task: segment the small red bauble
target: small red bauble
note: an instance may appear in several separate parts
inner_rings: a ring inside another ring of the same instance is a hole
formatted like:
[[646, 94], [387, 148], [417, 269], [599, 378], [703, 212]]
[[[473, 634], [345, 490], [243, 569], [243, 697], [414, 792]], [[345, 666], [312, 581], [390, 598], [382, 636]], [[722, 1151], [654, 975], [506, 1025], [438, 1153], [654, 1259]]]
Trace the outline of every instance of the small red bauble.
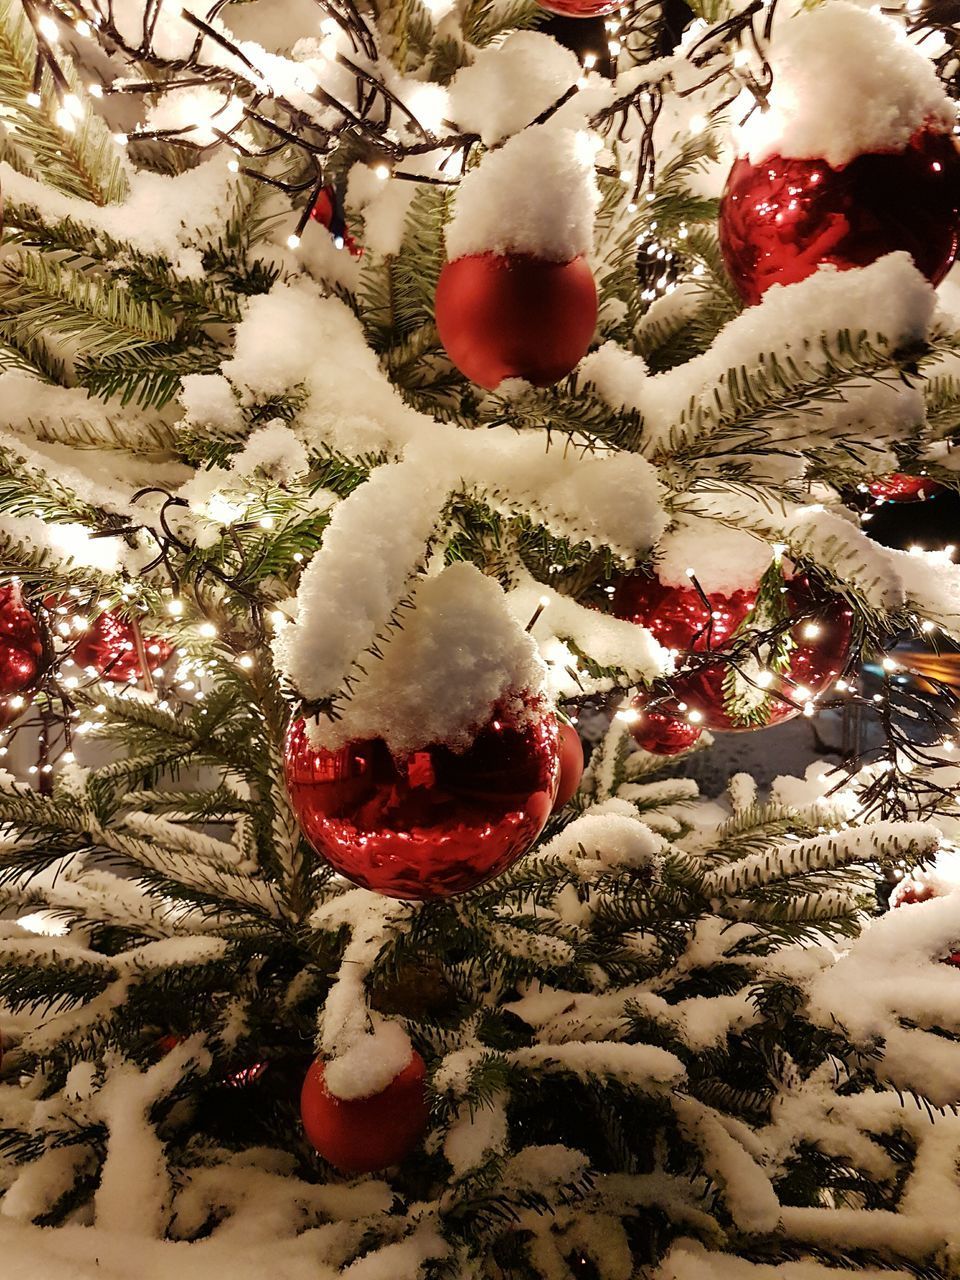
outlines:
[[[113, 681], [128, 682], [140, 678], [143, 674], [138, 653], [133, 625], [108, 610], [99, 615], [75, 645], [72, 656], [78, 666], [94, 668], [100, 676]], [[164, 664], [173, 652], [172, 646], [163, 639], [153, 636], [144, 636], [143, 641], [152, 670]]]
[[916, 904], [931, 900], [941, 896], [933, 885], [919, 881], [911, 877], [902, 880], [896, 885], [890, 896], [890, 909], [895, 909], [903, 906]]
[[867, 490], [877, 502], [899, 502], [904, 503], [924, 501], [935, 496], [943, 491], [945, 486], [926, 476], [914, 476], [903, 473], [893, 473], [868, 483]]
[[561, 723], [559, 728], [560, 748], [559, 778], [553, 808], [555, 812], [561, 809], [571, 800], [578, 790], [584, 769], [584, 756], [582, 744], [578, 732], [571, 724]]
[[465, 256], [443, 265], [436, 290], [435, 313], [439, 337], [452, 363], [467, 377], [484, 388], [493, 390], [506, 378], [521, 378], [537, 386], [549, 386], [569, 374], [586, 354], [596, 326], [598, 304], [596, 287], [590, 267], [582, 256], [565, 263], [550, 262], [529, 255], [485, 253]]
[[356, 742], [333, 752], [311, 746], [303, 720], [294, 721], [288, 730], [285, 749], [285, 777], [292, 805], [306, 839], [335, 869], [356, 883], [392, 898], [423, 900], [449, 896], [465, 891], [503, 872], [531, 846], [550, 815], [556, 793], [559, 773], [559, 733], [555, 716], [547, 714], [516, 727], [495, 716], [477, 735], [469, 749], [459, 754], [444, 745], [433, 745], [405, 756], [393, 756], [381, 738]]
[[427, 1128], [429, 1113], [426, 1091], [426, 1067], [421, 1056], [414, 1050], [410, 1061], [382, 1092], [364, 1098], [340, 1099], [329, 1093], [325, 1083], [325, 1063], [316, 1058], [306, 1073], [301, 1094], [301, 1116], [307, 1138], [320, 1155], [342, 1173], [353, 1174], [377, 1172], [399, 1163], [419, 1144]]
[[687, 750], [695, 744], [702, 734], [701, 727], [654, 710], [646, 711], [638, 707], [639, 718], [631, 724], [631, 734], [638, 745], [652, 754], [666, 756], [675, 756]]
[[787, 159], [775, 156], [755, 164], [744, 156], [734, 161], [721, 201], [719, 225], [720, 243], [728, 272], [743, 301], [753, 305], [771, 285], [792, 283], [809, 277], [822, 263], [845, 269], [865, 266], [896, 250], [909, 251], [919, 269], [934, 285], [943, 279], [953, 262], [958, 246], [958, 201], [960, 197], [960, 158], [951, 136], [922, 129], [902, 151], [862, 154], [838, 170], [817, 159]]
[[540, 7], [551, 13], [570, 18], [592, 18], [604, 16], [611, 13], [621, 6], [622, 0], [539, 0]]
[[36, 619], [24, 603], [19, 582], [8, 582], [0, 585], [0, 698], [8, 698], [12, 695], [21, 694], [32, 687], [41, 673], [44, 653], [43, 641]]
[[945, 958], [944, 963], [960, 968], [960, 952], [955, 951]]

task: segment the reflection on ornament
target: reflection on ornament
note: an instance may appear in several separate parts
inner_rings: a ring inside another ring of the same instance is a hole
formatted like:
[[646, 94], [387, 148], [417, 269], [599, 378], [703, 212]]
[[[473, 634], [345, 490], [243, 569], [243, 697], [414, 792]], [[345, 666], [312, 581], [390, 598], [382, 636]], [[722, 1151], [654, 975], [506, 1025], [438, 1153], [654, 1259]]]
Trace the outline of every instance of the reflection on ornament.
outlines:
[[485, 389], [496, 389], [504, 379], [521, 378], [537, 386], [550, 386], [569, 374], [587, 352], [597, 323], [597, 292], [591, 269], [582, 256], [565, 263], [544, 261], [529, 255], [485, 253], [465, 256], [444, 265], [437, 286], [435, 304], [436, 323], [441, 341], [451, 362], [468, 378]]
[[333, 752], [311, 746], [303, 719], [294, 722], [288, 731], [285, 750], [285, 776], [291, 803], [306, 839], [335, 869], [354, 882], [390, 897], [423, 900], [461, 893], [503, 872], [532, 845], [551, 812], [559, 777], [559, 731], [554, 715], [531, 713], [519, 726], [495, 715], [463, 753], [437, 744], [404, 756], [393, 756], [381, 738], [356, 742]]
[[301, 1092], [301, 1116], [306, 1136], [318, 1153], [343, 1174], [356, 1174], [377, 1172], [399, 1163], [419, 1144], [429, 1122], [429, 1108], [426, 1093], [426, 1067], [422, 1057], [414, 1050], [410, 1062], [381, 1092], [368, 1097], [341, 1099], [330, 1093], [326, 1087], [324, 1062], [318, 1057], [308, 1069]]
[[785, 159], [777, 155], [755, 164], [744, 156], [736, 160], [728, 177], [720, 208], [719, 230], [722, 251], [729, 274], [743, 301], [752, 305], [773, 284], [789, 284], [806, 278], [824, 263], [844, 269], [864, 266], [895, 250], [909, 251], [921, 272], [935, 285], [943, 279], [953, 262], [958, 246], [958, 199], [960, 195], [960, 158], [951, 136], [923, 129], [899, 152], [861, 154], [839, 170], [818, 159]]
[[[142, 677], [143, 672], [137, 648], [136, 635], [131, 623], [108, 610], [98, 616], [88, 630], [84, 632], [74, 647], [73, 658], [78, 666], [93, 669], [103, 678], [120, 682], [132, 682]], [[163, 665], [173, 653], [173, 647], [166, 641], [156, 636], [145, 636], [143, 640], [146, 656], [152, 670]]]
[[687, 750], [695, 744], [702, 734], [702, 728], [684, 719], [669, 715], [656, 710], [644, 710], [638, 699], [634, 705], [639, 717], [631, 723], [631, 734], [640, 747], [652, 754], [666, 756], [675, 756]]
[[894, 502], [907, 503], [927, 500], [944, 491], [945, 486], [927, 476], [915, 476], [904, 473], [892, 473], [868, 483], [866, 487], [871, 496], [878, 502]]

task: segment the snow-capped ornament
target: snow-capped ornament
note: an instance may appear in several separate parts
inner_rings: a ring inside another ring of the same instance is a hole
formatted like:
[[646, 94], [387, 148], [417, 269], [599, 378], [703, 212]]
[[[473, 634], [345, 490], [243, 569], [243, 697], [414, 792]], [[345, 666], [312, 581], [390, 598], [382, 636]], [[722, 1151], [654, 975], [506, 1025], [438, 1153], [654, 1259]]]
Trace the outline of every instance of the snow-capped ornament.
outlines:
[[466, 891], [506, 870], [531, 846], [549, 817], [556, 794], [560, 768], [559, 730], [554, 714], [525, 704], [521, 716], [499, 707], [464, 752], [436, 744], [406, 755], [393, 755], [381, 738], [355, 742], [334, 751], [312, 746], [304, 720], [295, 720], [288, 730], [285, 748], [285, 777], [291, 803], [306, 840], [339, 872], [357, 884], [389, 897], [418, 900], [441, 898]]
[[903, 249], [910, 253], [920, 271], [935, 285], [943, 279], [956, 257], [960, 227], [960, 156], [951, 136], [924, 129], [900, 152], [862, 154], [838, 170], [821, 159], [771, 157], [755, 164], [743, 155], [733, 165], [721, 200], [719, 227], [721, 248], [729, 275], [744, 302], [754, 305], [770, 285], [794, 283], [807, 277], [825, 263], [841, 269], [865, 266], [889, 253]]
[[507, 378], [521, 378], [536, 386], [550, 386], [569, 374], [586, 353], [595, 330], [598, 306], [593, 273], [581, 255], [567, 262], [554, 262], [528, 255], [486, 253], [466, 256], [445, 264], [439, 278], [435, 301], [435, 316], [440, 339], [450, 360], [468, 379], [491, 391]]
[[675, 756], [691, 748], [701, 736], [702, 728], [684, 719], [655, 710], [644, 710], [639, 702], [634, 705], [639, 717], [630, 724], [630, 733], [639, 747], [654, 755]]
[[[682, 666], [685, 653], [693, 658], [689, 669], [667, 678], [673, 697], [658, 701], [657, 712], [696, 727], [739, 732], [778, 723], [798, 715], [842, 675], [848, 661], [852, 639], [852, 611], [841, 597], [829, 594], [801, 574], [785, 582], [779, 604], [784, 616], [778, 625], [756, 620], [758, 592], [737, 591], [729, 595], [700, 593], [694, 587], [673, 587], [653, 577], [639, 575], [619, 581], [612, 600], [612, 612], [648, 629], [666, 647], [677, 651]], [[751, 627], [757, 634], [776, 633], [779, 656], [766, 651], [770, 646], [750, 647]], [[736, 647], [736, 661], [697, 662], [698, 654], [728, 654]], [[731, 693], [740, 703], [739, 708], [732, 705]]]
[[352, 257], [361, 258], [364, 251], [349, 232], [341, 199], [333, 186], [328, 184], [319, 191], [310, 212], [310, 217], [328, 230], [336, 245], [346, 249]]
[[486, 389], [496, 389], [503, 380], [517, 377], [540, 387], [553, 384], [571, 372], [587, 351], [595, 330], [598, 304], [596, 286], [586, 256], [592, 245], [593, 217], [598, 197], [590, 137], [552, 123], [524, 129], [485, 157], [459, 184], [454, 214], [445, 231], [448, 260], [440, 273], [435, 300], [435, 316], [440, 339], [451, 361], [468, 378]]
[[24, 602], [19, 582], [14, 580], [0, 585], [0, 728], [11, 723], [22, 711], [28, 700], [25, 696], [34, 686], [43, 672], [44, 658], [44, 644], [37, 621]]
[[561, 723], [559, 729], [560, 750], [559, 763], [559, 778], [553, 808], [555, 812], [563, 808], [573, 797], [579, 788], [584, 769], [584, 756], [582, 742], [575, 727], [567, 723]]
[[909, 503], [927, 500], [944, 491], [945, 486], [927, 476], [916, 476], [903, 473], [891, 473], [868, 483], [867, 489], [872, 498], [877, 502]]
[[[109, 610], [101, 613], [81, 636], [74, 647], [72, 656], [77, 665], [84, 668], [93, 668], [102, 678], [119, 682], [133, 682], [143, 677], [143, 666], [139, 651], [137, 633], [132, 623]], [[151, 671], [164, 665], [173, 653], [173, 647], [164, 639], [154, 636], [142, 636], [144, 654]]]
[[737, 158], [731, 170], [720, 206], [720, 242], [729, 274], [744, 301], [753, 305], [772, 284], [788, 284], [804, 279], [826, 263], [841, 269], [862, 267], [895, 250], [910, 252], [919, 270], [935, 285], [944, 277], [957, 252], [960, 161], [953, 139], [954, 107], [922, 47], [906, 39], [901, 22], [844, 0], [804, 9], [777, 22], [766, 54], [773, 83], [764, 109], [751, 112], [736, 133]]
[[325, 1084], [325, 1062], [318, 1057], [311, 1065], [303, 1082], [300, 1104], [302, 1121], [307, 1138], [321, 1156], [345, 1175], [377, 1172], [399, 1163], [417, 1147], [427, 1128], [429, 1112], [426, 1090], [426, 1068], [422, 1057], [413, 1049], [409, 1063], [382, 1091], [367, 1097], [343, 1099], [332, 1094]]

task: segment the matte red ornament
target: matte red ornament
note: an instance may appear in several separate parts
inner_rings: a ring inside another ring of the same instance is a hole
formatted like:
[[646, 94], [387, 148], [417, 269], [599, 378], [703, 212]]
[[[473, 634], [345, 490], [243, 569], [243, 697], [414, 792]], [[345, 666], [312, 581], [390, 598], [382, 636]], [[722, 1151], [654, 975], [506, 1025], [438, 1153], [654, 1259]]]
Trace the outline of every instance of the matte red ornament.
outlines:
[[687, 750], [695, 744], [702, 734], [702, 729], [698, 726], [656, 710], [647, 711], [638, 706], [639, 718], [631, 724], [631, 734], [639, 746], [652, 754], [666, 756], [675, 756]]
[[755, 164], [744, 156], [734, 161], [720, 205], [719, 225], [720, 243], [728, 272], [743, 301], [753, 305], [771, 285], [792, 283], [807, 278], [823, 263], [845, 269], [864, 266], [895, 250], [909, 251], [920, 271], [934, 284], [941, 282], [952, 264], [958, 248], [960, 185], [960, 156], [951, 136], [924, 128], [900, 151], [862, 154], [838, 170], [821, 160], [773, 157]]
[[429, 1113], [426, 1091], [426, 1067], [422, 1058], [414, 1049], [410, 1062], [382, 1092], [364, 1098], [340, 1099], [329, 1092], [325, 1083], [325, 1063], [317, 1057], [308, 1069], [301, 1092], [301, 1116], [307, 1138], [321, 1156], [345, 1175], [377, 1172], [399, 1163], [419, 1144], [427, 1128]]
[[335, 869], [354, 882], [392, 898], [422, 900], [459, 894], [503, 872], [531, 846], [551, 813], [559, 777], [559, 733], [556, 718], [548, 713], [516, 726], [495, 715], [461, 754], [435, 744], [405, 756], [393, 756], [381, 738], [356, 742], [333, 752], [311, 746], [303, 719], [292, 722], [285, 747], [285, 777], [292, 805], [306, 839]]
[[623, 0], [548, 0], [539, 0], [540, 7], [551, 13], [570, 18], [593, 18], [607, 15], [620, 7]]
[[554, 812], [560, 810], [571, 800], [578, 790], [584, 769], [584, 754], [579, 734], [572, 724], [561, 723], [559, 727], [560, 750], [559, 765], [559, 779], [553, 807]]
[[521, 378], [537, 386], [550, 386], [570, 373], [588, 350], [597, 323], [597, 289], [589, 266], [582, 256], [565, 263], [549, 262], [529, 255], [485, 253], [465, 256], [443, 265], [436, 290], [435, 313], [439, 337], [452, 363], [468, 378], [486, 389], [494, 389], [506, 378]]
[[[83, 633], [73, 649], [73, 659], [79, 667], [93, 667], [100, 676], [113, 681], [128, 682], [138, 679], [143, 675], [133, 627], [128, 621], [109, 611], [105, 611], [98, 616], [87, 631]], [[166, 641], [156, 636], [144, 636], [143, 643], [152, 670], [164, 664], [172, 654], [174, 648]]]
[[867, 486], [868, 492], [878, 502], [894, 502], [907, 503], [927, 500], [944, 491], [945, 486], [927, 476], [914, 476], [903, 473], [893, 473], [872, 481]]
[[944, 963], [960, 968], [960, 952], [955, 951], [945, 958]]

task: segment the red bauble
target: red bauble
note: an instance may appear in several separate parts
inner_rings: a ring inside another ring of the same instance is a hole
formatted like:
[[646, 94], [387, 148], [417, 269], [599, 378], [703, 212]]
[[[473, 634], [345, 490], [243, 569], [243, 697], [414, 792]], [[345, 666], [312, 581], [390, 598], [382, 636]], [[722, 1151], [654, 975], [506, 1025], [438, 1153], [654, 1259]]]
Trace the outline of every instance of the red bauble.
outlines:
[[426, 1067], [421, 1056], [413, 1050], [410, 1062], [383, 1091], [366, 1098], [339, 1099], [325, 1088], [325, 1063], [318, 1057], [307, 1071], [301, 1094], [301, 1115], [306, 1136], [320, 1155], [342, 1173], [355, 1174], [377, 1172], [399, 1163], [419, 1144], [428, 1125], [429, 1109], [426, 1093]]
[[[140, 678], [143, 673], [138, 655], [134, 629], [128, 621], [109, 611], [100, 614], [75, 645], [72, 656], [78, 666], [94, 668], [101, 677], [118, 682], [129, 682]], [[173, 652], [172, 646], [162, 638], [144, 635], [143, 642], [152, 670], [164, 664]]]
[[42, 637], [36, 619], [24, 603], [19, 582], [8, 582], [0, 585], [0, 699], [23, 693], [32, 687], [40, 675], [43, 663], [44, 649]]
[[960, 952], [955, 951], [945, 958], [944, 963], [960, 968]]
[[639, 717], [631, 726], [631, 734], [639, 746], [652, 754], [666, 756], [675, 756], [687, 750], [695, 744], [702, 734], [701, 728], [686, 721], [654, 710], [647, 711], [638, 706]]
[[285, 743], [285, 776], [291, 802], [306, 839], [338, 871], [356, 883], [392, 898], [423, 900], [456, 895], [500, 874], [531, 846], [551, 813], [559, 776], [559, 733], [555, 717], [550, 713], [516, 727], [495, 716], [462, 754], [438, 744], [395, 758], [381, 738], [357, 742], [333, 752], [311, 746], [302, 719], [291, 724]]
[[889, 903], [891, 909], [895, 909], [903, 906], [921, 903], [941, 896], [933, 885], [909, 877], [900, 881], [891, 892]]
[[484, 253], [462, 257], [443, 266], [436, 291], [435, 312], [439, 337], [452, 363], [473, 382], [493, 390], [506, 378], [521, 378], [537, 386], [549, 386], [569, 374], [587, 352], [596, 325], [598, 302], [592, 271], [582, 256], [565, 263], [549, 262], [529, 255]]
[[551, 13], [570, 18], [592, 18], [604, 16], [621, 7], [622, 0], [539, 0], [540, 6]]
[[906, 503], [926, 500], [935, 496], [944, 490], [944, 485], [926, 476], [914, 476], [903, 473], [892, 473], [868, 483], [867, 490], [877, 502], [895, 502]]
[[754, 165], [746, 156], [734, 161], [721, 202], [719, 228], [721, 247], [729, 275], [745, 303], [754, 304], [772, 284], [789, 284], [810, 276], [822, 263], [845, 269], [865, 266], [893, 251], [908, 250], [921, 272], [936, 285], [951, 267], [958, 248], [960, 185], [960, 158], [951, 136], [922, 129], [902, 151], [862, 154], [838, 170], [817, 159], [787, 159], [775, 156]]
[[578, 790], [584, 769], [584, 756], [582, 744], [578, 732], [571, 724], [561, 723], [559, 728], [560, 746], [559, 778], [553, 808], [554, 812], [560, 810], [571, 800]]
[[[673, 696], [658, 704], [658, 711], [667, 718], [692, 719], [695, 727], [738, 732], [778, 723], [799, 714], [806, 702], [818, 696], [843, 673], [849, 654], [852, 636], [852, 612], [841, 597], [832, 596], [815, 587], [805, 575], [798, 575], [786, 583], [788, 611], [799, 619], [790, 632], [793, 643], [787, 670], [774, 678], [762, 708], [762, 722], [741, 723], [732, 719], [726, 708], [723, 685], [730, 665], [725, 662], [709, 663], [667, 679]], [[723, 652], [753, 607], [755, 593], [739, 591], [728, 596], [717, 593], [707, 596], [706, 604], [695, 589], [666, 587], [656, 579], [639, 577], [621, 580], [613, 596], [613, 612], [649, 629], [661, 643], [682, 653]], [[775, 696], [780, 691], [790, 702]]]

